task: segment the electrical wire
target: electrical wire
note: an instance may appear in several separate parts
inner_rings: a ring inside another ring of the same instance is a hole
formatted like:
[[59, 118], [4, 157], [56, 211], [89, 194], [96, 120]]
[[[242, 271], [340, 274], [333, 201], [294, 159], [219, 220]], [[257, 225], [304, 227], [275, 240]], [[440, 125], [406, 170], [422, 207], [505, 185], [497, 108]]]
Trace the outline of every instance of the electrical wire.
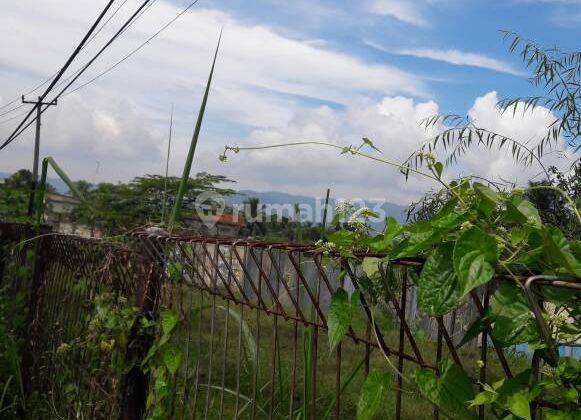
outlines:
[[10, 109], [9, 110], [2, 113], [0, 113], [0, 117], [7, 115], [22, 108], [25, 104], [21, 104], [17, 106]]
[[[69, 76], [60, 81], [54, 88], [59, 88], [67, 83], [76, 76], [84, 69], [86, 65], [83, 65], [78, 68]], [[120, 35], [131, 27], [151, 6], [156, 3], [157, 0], [151, 0], [149, 4], [128, 24], [126, 28], [124, 28]], [[124, 4], [128, 0], [124, 0]]]
[[181, 11], [151, 36], [141, 44], [123, 57], [111, 66], [94, 77], [81, 85], [70, 91], [62, 96], [67, 96], [78, 91], [117, 68], [121, 64], [139, 51], [160, 34], [164, 31], [190, 9], [200, 1], [196, 0], [191, 3], [185, 8]]
[[5, 120], [0, 121], [0, 125], [2, 125], [6, 124], [11, 121], [16, 119], [21, 118], [27, 114], [27, 112], [23, 112], [9, 118], [3, 119]]
[[39, 103], [30, 110], [26, 116], [0, 148], [0, 150], [4, 148], [10, 142], [13, 137], [24, 125], [28, 119], [40, 105], [41, 102], [43, 101], [66, 71], [83, 47], [91, 35], [96, 29], [107, 12], [113, 4], [115, 0], [110, 0], [83, 38], [69, 57], [59, 72], [39, 99]]
[[[67, 84], [56, 96], [53, 101], [58, 99], [89, 67], [128, 27], [140, 13], [152, 0], [144, 0], [140, 7], [137, 9], [123, 25], [100, 50], [96, 53], [94, 57], [85, 64], [82, 68]], [[0, 146], [0, 150], [4, 149], [9, 144], [13, 141], [36, 120], [36, 117], [25, 126], [24, 125], [29, 116], [36, 109], [36, 105], [30, 112], [29, 114], [6, 141]], [[41, 101], [47, 95], [56, 83], [55, 79], [43, 97], [41, 97]], [[47, 105], [41, 109], [41, 114], [49, 107]], [[112, 3], [115, 0], [111, 0]]]
[[[199, 2], [199, 0], [195, 0], [188, 5], [169, 21], [151, 36], [141, 44], [123, 57], [111, 66], [83, 84], [68, 92], [61, 95], [63, 98], [85, 87], [112, 71], [125, 61], [135, 54], [163, 32], [189, 10]], [[36, 119], [36, 117], [31, 121], [14, 136], [17, 137], [29, 127], [33, 124]], [[41, 114], [45, 112], [48, 108], [48, 105], [41, 110]], [[4, 147], [3, 145], [0, 150]]]
[[[83, 46], [81, 49], [81, 51], [87, 47], [95, 38], [110, 22], [118, 13], [122, 7], [126, 4], [128, 0], [123, 0], [122, 2], [111, 15], [94, 33]], [[42, 82], [22, 95], [27, 96], [35, 92], [48, 83], [58, 74], [58, 70]], [[10, 101], [5, 104], [0, 105], [0, 110], [6, 108], [15, 103], [20, 101], [21, 97], [16, 97]], [[6, 114], [0, 114], [1, 116]]]

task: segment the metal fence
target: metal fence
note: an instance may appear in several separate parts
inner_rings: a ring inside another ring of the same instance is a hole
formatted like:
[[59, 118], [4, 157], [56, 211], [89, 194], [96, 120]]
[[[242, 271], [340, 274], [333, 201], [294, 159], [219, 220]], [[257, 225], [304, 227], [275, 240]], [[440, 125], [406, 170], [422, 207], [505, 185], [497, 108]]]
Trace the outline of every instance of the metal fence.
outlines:
[[[113, 362], [99, 351], [75, 350], [74, 343], [91, 333], [103, 297], [135, 318], [123, 357], [141, 359], [148, 343], [135, 344], [139, 318], [157, 319], [163, 309], [178, 314], [177, 328], [171, 339], [180, 350], [180, 365], [171, 379], [171, 418], [261, 418], [276, 419], [355, 418], [358, 394], [369, 371], [376, 367], [393, 373], [393, 383], [389, 398], [382, 402], [381, 418], [411, 419], [439, 417], [438, 409], [421, 398], [412, 378], [418, 366], [438, 371], [439, 362], [448, 357], [461, 366], [472, 376], [474, 383], [497, 380], [530, 363], [525, 356], [496, 346], [486, 332], [459, 348], [466, 326], [487, 309], [491, 287], [472, 292], [469, 302], [447, 316], [433, 319], [418, 314], [413, 280], [422, 262], [410, 260], [392, 261], [381, 274], [393, 292], [388, 302], [374, 302], [365, 291], [365, 280], [361, 268], [340, 257], [325, 256], [313, 246], [203, 236], [173, 237], [160, 232], [137, 233], [126, 237], [121, 245], [51, 233], [26, 243], [29, 251], [36, 247], [38, 258], [32, 264], [33, 252], [22, 253], [22, 241], [30, 234], [14, 225], [0, 225], [0, 241], [3, 251], [0, 263], [0, 282], [4, 294], [25, 293], [24, 354], [22, 367], [28, 393], [47, 402], [47, 418], [136, 418], [151, 414], [155, 407], [146, 405], [147, 396], [157, 391], [137, 364], [129, 371], [112, 368]], [[328, 346], [326, 313], [332, 296], [339, 286], [348, 291], [361, 290], [360, 307], [343, 342], [331, 353]], [[18, 266], [31, 267], [30, 282], [18, 273]], [[488, 414], [480, 407], [479, 417], [484, 419]]]

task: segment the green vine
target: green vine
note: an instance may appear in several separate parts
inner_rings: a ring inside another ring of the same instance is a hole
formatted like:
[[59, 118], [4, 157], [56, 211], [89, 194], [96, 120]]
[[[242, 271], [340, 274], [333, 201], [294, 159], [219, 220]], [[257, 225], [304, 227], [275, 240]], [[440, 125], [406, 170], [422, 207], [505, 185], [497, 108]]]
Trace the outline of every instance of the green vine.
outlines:
[[[439, 378], [430, 369], [418, 369], [414, 381], [424, 396], [439, 407], [450, 418], [475, 418], [474, 406], [489, 405], [499, 418], [531, 418], [531, 407], [540, 404], [548, 405], [551, 418], [574, 418], [579, 409], [579, 393], [581, 389], [581, 364], [572, 358], [552, 359], [549, 355], [549, 346], [558, 356], [558, 344], [574, 344], [581, 338], [581, 293], [545, 286], [538, 297], [553, 307], [552, 313], [544, 315], [552, 336], [549, 341], [541, 335], [525, 294], [523, 280], [536, 273], [567, 278], [581, 278], [581, 241], [568, 240], [558, 228], [543, 223], [537, 210], [532, 203], [523, 198], [524, 191], [497, 192], [482, 184], [464, 180], [450, 183], [455, 192], [430, 220], [422, 220], [403, 227], [391, 218], [383, 232], [372, 235], [366, 220], [373, 215], [366, 209], [339, 208], [338, 217], [346, 219], [346, 227], [326, 234], [327, 241], [322, 247], [349, 258], [362, 266], [364, 274], [361, 284], [373, 300], [387, 302], [393, 296], [393, 287], [385, 287], [385, 274], [380, 266], [398, 258], [421, 258], [426, 260], [416, 282], [419, 311], [430, 316], [445, 316], [464, 303], [471, 292], [501, 276], [507, 278], [494, 293], [489, 311], [469, 327], [464, 342], [473, 339], [484, 330], [486, 323], [492, 324], [491, 335], [496, 345], [506, 348], [525, 344], [545, 363], [541, 380], [529, 369], [512, 378], [491, 384], [482, 384], [484, 391], [475, 394], [469, 377], [459, 366], [449, 362], [440, 367], [443, 373]], [[343, 334], [351, 320], [344, 318], [348, 311], [342, 310], [340, 316], [332, 311], [328, 314], [330, 335]], [[355, 258], [363, 252], [384, 253], [386, 258]], [[333, 299], [340, 299], [342, 295], [336, 294]], [[441, 176], [435, 168], [434, 175]]]
[[168, 309], [161, 309], [158, 321], [150, 321], [143, 318], [142, 327], [146, 329], [154, 329], [156, 338], [141, 365], [142, 370], [151, 374], [151, 384], [146, 405], [146, 418], [154, 420], [172, 418], [173, 413], [172, 394], [174, 378], [182, 363], [182, 352], [173, 339], [180, 318], [177, 313]]
[[[299, 142], [268, 146], [240, 148], [227, 146], [220, 160], [225, 161], [227, 152], [289, 146], [314, 145], [330, 146], [342, 151], [401, 168], [405, 175], [412, 172], [438, 182], [444, 189], [437, 195], [440, 202], [433, 213], [403, 227], [393, 218], [388, 219], [384, 230], [378, 233], [371, 228], [369, 219], [378, 216], [366, 208], [357, 209], [348, 203], [341, 204], [332, 223], [337, 229], [327, 233], [320, 245], [322, 252], [343, 257], [362, 268], [363, 276], [358, 280], [372, 302], [389, 302], [398, 288], [384, 269], [393, 259], [412, 258], [424, 260], [423, 268], [415, 280], [419, 310], [426, 315], [437, 318], [452, 312], [466, 302], [470, 294], [499, 277], [505, 278], [493, 295], [489, 310], [468, 328], [462, 343], [475, 338], [489, 325], [493, 343], [504, 348], [525, 345], [534, 353], [533, 358], [544, 362], [542, 380], [531, 368], [494, 384], [480, 384], [482, 391], [477, 393], [467, 373], [458, 365], [446, 360], [439, 367], [440, 377], [431, 369], [417, 369], [414, 382], [423, 396], [437, 406], [449, 418], [467, 419], [476, 417], [475, 406], [488, 405], [498, 418], [531, 418], [531, 407], [545, 404], [550, 418], [573, 419], [580, 409], [581, 371], [579, 362], [570, 358], [558, 358], [558, 344], [572, 344], [581, 340], [581, 293], [549, 286], [542, 287], [535, 298], [549, 303], [553, 310], [543, 315], [552, 337], [543, 337], [525, 294], [524, 281], [527, 277], [538, 274], [577, 279], [581, 278], [581, 241], [568, 239], [558, 227], [543, 223], [538, 209], [527, 198], [525, 189], [496, 190], [471, 178], [448, 182], [443, 179], [443, 165], [432, 152], [421, 152], [419, 159], [427, 168], [428, 172], [362, 152], [363, 147], [376, 147], [367, 139], [358, 147], [351, 146], [343, 147], [325, 142]], [[334, 296], [327, 316], [331, 349], [345, 336], [355, 311], [353, 300], [340, 288]], [[380, 374], [371, 375], [362, 388], [360, 419], [373, 418], [378, 394], [387, 388]], [[532, 189], [548, 188], [563, 197], [574, 220], [581, 224], [578, 205], [562, 190], [554, 187], [536, 186]], [[357, 258], [364, 253], [385, 254], [384, 258]]]

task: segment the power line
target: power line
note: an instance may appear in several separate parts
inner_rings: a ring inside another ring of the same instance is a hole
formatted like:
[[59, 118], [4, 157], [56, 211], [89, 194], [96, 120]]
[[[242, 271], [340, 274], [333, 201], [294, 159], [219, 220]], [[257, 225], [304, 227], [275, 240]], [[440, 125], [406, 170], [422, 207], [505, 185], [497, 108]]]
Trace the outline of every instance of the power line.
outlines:
[[195, 0], [175, 16], [163, 26], [155, 33], [146, 40], [136, 48], [127, 54], [114, 64], [91, 79], [64, 95], [67, 96], [74, 93], [92, 83], [98, 79], [112, 71], [121, 64], [139, 51], [160, 34], [164, 31], [190, 9], [199, 2], [199, 0]]
[[2, 113], [0, 113], [0, 117], [7, 115], [17, 110], [22, 108], [24, 105], [25, 104], [21, 104], [17, 106], [10, 109], [9, 110]]
[[[107, 12], [113, 4], [115, 0], [110, 0], [91, 27], [60, 70], [56, 77], [52, 81], [44, 93], [40, 96], [38, 101], [39, 103], [43, 101], [74, 60], [91, 35], [95, 30]], [[31, 109], [27, 115], [9, 137], [7, 141], [0, 147], [0, 150], [4, 148], [10, 142], [12, 138], [21, 128], [39, 105], [37, 105]]]
[[[72, 78], [76, 76], [84, 69], [85, 65], [79, 67], [69, 76], [60, 81], [54, 88], [59, 88], [69, 82]], [[147, 12], [147, 10], [158, 0], [152, 0], [127, 26], [122, 33], [129, 29], [136, 21], [140, 19], [143, 14]], [[127, 2], [127, 0], [125, 0], [121, 6]], [[88, 45], [91, 40], [89, 40], [86, 45]], [[115, 13], [120, 9], [118, 8]], [[110, 20], [113, 16], [108, 19]], [[102, 29], [104, 25], [100, 28]]]
[[[199, 2], [199, 0], [195, 0], [187, 6], [145, 41], [114, 64], [93, 78], [72, 90], [64, 94], [58, 96], [56, 98], [65, 97], [83, 88], [112, 71], [121, 64], [143, 48], [149, 43], [163, 32], [189, 10]], [[23, 132], [34, 123], [34, 119], [17, 133], [15, 137], [19, 136]], [[40, 113], [44, 113], [49, 107], [45, 107]], [[0, 150], [4, 147], [3, 145]]]
[[0, 121], [0, 125], [3, 125], [11, 121], [22, 117], [26, 115], [29, 112], [25, 111], [27, 112], [20, 113], [16, 115], [9, 118], [7, 118], [4, 120]]
[[[55, 100], [59, 98], [88, 68], [128, 27], [131, 23], [151, 1], [152, 0], [145, 0], [141, 5], [130, 17], [123, 25], [111, 38], [96, 54], [93, 58], [86, 63], [82, 68], [55, 97]], [[0, 151], [14, 140], [36, 120], [34, 119], [24, 127], [23, 127], [26, 122], [27, 117], [4, 143], [0, 147]], [[49, 107], [45, 106], [40, 113], [43, 113]], [[55, 85], [54, 80], [50, 87], [51, 88]]]
[[[93, 34], [82, 47], [81, 50], [85, 49], [96, 37], [110, 22], [118, 13], [128, 0], [124, 0], [116, 9], [111, 15]], [[27, 96], [35, 92], [42, 87], [51, 81], [58, 73], [58, 71], [47, 78], [42, 82], [30, 90], [23, 94]], [[16, 97], [10, 101], [5, 104], [0, 105], [0, 110], [5, 108], [17, 102], [22, 98]], [[21, 104], [19, 108], [23, 105]], [[1, 114], [1, 116], [6, 114]]]

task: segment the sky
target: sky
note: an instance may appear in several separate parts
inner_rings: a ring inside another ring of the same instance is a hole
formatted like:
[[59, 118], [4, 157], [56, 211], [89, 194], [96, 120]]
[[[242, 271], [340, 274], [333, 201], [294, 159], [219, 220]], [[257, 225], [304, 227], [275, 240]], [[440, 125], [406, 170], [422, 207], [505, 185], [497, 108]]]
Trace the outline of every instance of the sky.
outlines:
[[[72, 178], [94, 182], [125, 181], [144, 174], [164, 173], [171, 108], [175, 111], [169, 174], [180, 176], [220, 30], [224, 33], [192, 173], [203, 171], [223, 174], [237, 181], [236, 188], [320, 196], [330, 187], [334, 197], [381, 199], [405, 205], [436, 186], [417, 176], [406, 181], [395, 168], [320, 147], [303, 147], [239, 153], [223, 163], [217, 159], [225, 145], [250, 146], [312, 140], [326, 141], [340, 145], [359, 144], [363, 136], [372, 139], [386, 158], [401, 161], [439, 129], [426, 130], [418, 125], [423, 119], [438, 113], [467, 115], [479, 125], [534, 144], [554, 118], [545, 108], [515, 118], [498, 113], [496, 102], [503, 98], [541, 93], [527, 82], [527, 70], [516, 56], [510, 54], [499, 30], [510, 30], [548, 46], [557, 45], [566, 50], [577, 50], [581, 32], [581, 0], [366, 0], [354, 1], [308, 0], [201, 1], [132, 57], [89, 85], [65, 97], [43, 115], [41, 156], [52, 156]], [[0, 19], [0, 107], [27, 92], [57, 71], [104, 6], [106, 0], [21, 0], [3, 3]], [[191, 0], [157, 0], [125, 34], [108, 49], [74, 87], [97, 76], [156, 32], [184, 8]], [[518, 168], [505, 153], [476, 150], [447, 172], [448, 177], [471, 174], [523, 183], [538, 174], [538, 168]], [[0, 173], [31, 167], [34, 132], [32, 128], [0, 153]], [[121, 9], [79, 56], [71, 69], [77, 69], [104, 43], [139, 4], [138, 0], [126, 0]], [[0, 110], [0, 138], [6, 138], [15, 127], [26, 107], [9, 112], [16, 104]], [[567, 164], [560, 154], [550, 154], [546, 163], [561, 166]]]

